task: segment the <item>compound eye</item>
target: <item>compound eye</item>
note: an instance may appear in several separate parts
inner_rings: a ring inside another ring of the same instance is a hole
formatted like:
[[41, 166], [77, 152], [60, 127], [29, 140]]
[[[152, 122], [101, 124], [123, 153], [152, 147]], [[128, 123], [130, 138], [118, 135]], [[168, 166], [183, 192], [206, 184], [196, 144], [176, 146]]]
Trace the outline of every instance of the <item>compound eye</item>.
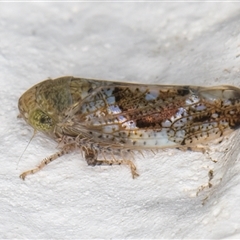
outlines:
[[30, 123], [33, 127], [34, 128], [41, 131], [45, 131], [50, 130], [53, 126], [53, 122], [52, 118], [47, 115], [47, 114], [42, 111], [38, 109], [38, 110], [33, 111], [30, 115], [29, 120]]
[[40, 124], [47, 124], [51, 122], [50, 120], [52, 120], [46, 115], [42, 115], [39, 120]]

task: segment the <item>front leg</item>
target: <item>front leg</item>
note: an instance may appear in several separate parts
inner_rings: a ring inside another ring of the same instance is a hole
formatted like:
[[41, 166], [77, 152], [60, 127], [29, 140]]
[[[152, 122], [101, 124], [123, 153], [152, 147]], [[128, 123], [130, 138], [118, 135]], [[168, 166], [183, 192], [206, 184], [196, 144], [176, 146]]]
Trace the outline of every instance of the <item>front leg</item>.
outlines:
[[114, 159], [108, 160], [109, 159], [99, 160], [97, 159], [98, 155], [94, 150], [87, 148], [85, 149], [83, 149], [83, 150], [85, 154], [85, 160], [87, 161], [88, 165], [93, 166], [105, 164], [108, 165], [120, 165], [122, 164], [127, 165], [129, 166], [131, 170], [132, 176], [134, 178], [138, 177], [139, 175], [137, 172], [136, 166], [134, 164], [131, 160], [124, 160], [126, 159], [118, 160]]
[[75, 145], [73, 144], [69, 144], [71, 145], [66, 145], [61, 151], [57, 152], [54, 154], [50, 155], [50, 156], [45, 158], [41, 161], [39, 165], [34, 168], [24, 172], [19, 176], [22, 180], [25, 180], [26, 176], [33, 174], [39, 171], [43, 168], [48, 164], [60, 157], [66, 154], [67, 154], [75, 149]]

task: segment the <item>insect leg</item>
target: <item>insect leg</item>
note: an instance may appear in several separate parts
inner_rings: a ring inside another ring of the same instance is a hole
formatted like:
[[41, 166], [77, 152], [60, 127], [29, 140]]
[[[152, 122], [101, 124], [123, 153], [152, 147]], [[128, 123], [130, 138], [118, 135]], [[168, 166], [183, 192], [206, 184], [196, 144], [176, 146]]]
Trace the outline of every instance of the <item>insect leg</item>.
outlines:
[[68, 145], [60, 151], [53, 154], [48, 157], [44, 158], [38, 166], [30, 170], [23, 172], [19, 177], [23, 180], [25, 180], [26, 176], [32, 174], [33, 174], [39, 171], [43, 168], [48, 164], [53, 161], [62, 156], [69, 153], [74, 147], [74, 145]]
[[127, 160], [123, 159], [119, 160], [115, 159], [107, 160], [109, 159], [99, 160], [97, 158], [97, 154], [94, 150], [90, 149], [83, 149], [83, 150], [85, 153], [85, 158], [88, 164], [88, 165], [93, 166], [105, 164], [110, 165], [120, 165], [122, 164], [127, 165], [129, 166], [131, 170], [132, 176], [134, 178], [138, 177], [139, 175], [137, 172], [136, 166], [134, 164], [131, 160]]

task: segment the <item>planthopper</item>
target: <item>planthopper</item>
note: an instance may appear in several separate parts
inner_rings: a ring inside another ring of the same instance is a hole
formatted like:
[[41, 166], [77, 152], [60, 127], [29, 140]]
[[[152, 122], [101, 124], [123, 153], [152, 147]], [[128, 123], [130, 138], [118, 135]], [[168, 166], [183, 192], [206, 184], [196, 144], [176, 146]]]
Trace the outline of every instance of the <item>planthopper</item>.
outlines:
[[132, 153], [147, 150], [155, 150], [169, 148], [204, 150], [204, 145], [216, 139], [223, 137], [238, 128], [240, 124], [240, 89], [233, 86], [215, 86], [211, 87], [179, 85], [155, 85], [89, 79], [68, 76], [55, 79], [49, 79], [39, 83], [28, 90], [20, 97], [18, 105], [21, 117], [33, 128], [35, 132], [39, 131], [47, 135], [58, 143], [59, 151], [46, 158], [36, 167], [21, 174], [20, 178], [24, 179], [27, 175], [35, 173], [52, 161], [65, 154], [75, 151], [82, 152], [87, 163], [92, 166], [104, 164], [124, 164], [130, 167], [133, 178], [137, 177], [138, 173], [134, 163]]

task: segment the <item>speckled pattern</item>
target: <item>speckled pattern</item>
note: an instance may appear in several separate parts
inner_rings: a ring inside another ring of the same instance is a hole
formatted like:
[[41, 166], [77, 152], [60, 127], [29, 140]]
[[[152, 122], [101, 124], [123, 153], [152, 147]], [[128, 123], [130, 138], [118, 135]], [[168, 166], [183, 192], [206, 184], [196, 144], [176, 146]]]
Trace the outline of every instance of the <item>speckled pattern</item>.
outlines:
[[[197, 86], [151, 85], [96, 80], [70, 77], [63, 77], [52, 80], [46, 80], [34, 86], [24, 93], [19, 100], [20, 115], [37, 131], [41, 131], [56, 140], [61, 146], [61, 151], [47, 158], [36, 168], [20, 175], [23, 179], [29, 174], [34, 173], [53, 160], [69, 152], [81, 149], [85, 154], [85, 159], [89, 165], [111, 164], [126, 164], [130, 166], [133, 177], [138, 176], [135, 165], [130, 160], [126, 160], [126, 156], [133, 150], [137, 151], [164, 148], [189, 148], [194, 149], [200, 143], [205, 143], [225, 135], [239, 127], [240, 103], [240, 89], [232, 86], [203, 87]], [[115, 155], [120, 155], [120, 159], [116, 159]], [[100, 154], [104, 160], [98, 159]]]

